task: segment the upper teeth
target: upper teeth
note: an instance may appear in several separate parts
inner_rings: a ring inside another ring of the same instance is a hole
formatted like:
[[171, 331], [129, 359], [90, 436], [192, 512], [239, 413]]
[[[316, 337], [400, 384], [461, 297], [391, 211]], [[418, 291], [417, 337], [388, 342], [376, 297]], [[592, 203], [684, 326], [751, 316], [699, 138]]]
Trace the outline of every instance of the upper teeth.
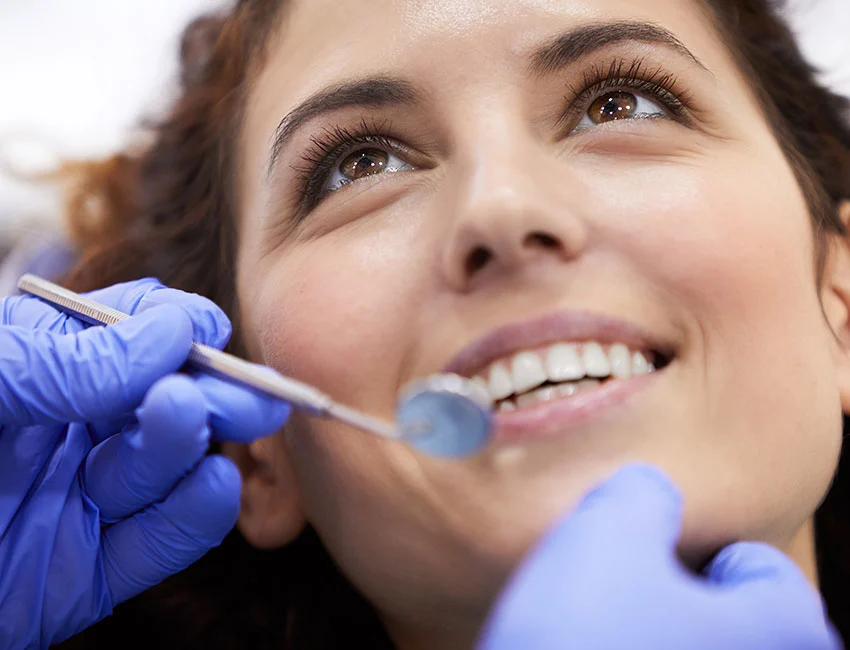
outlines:
[[569, 343], [556, 343], [544, 349], [533, 351], [522, 351], [507, 359], [494, 362], [481, 374], [473, 376], [472, 380], [487, 389], [491, 398], [495, 401], [504, 399], [514, 394], [520, 394], [535, 388], [548, 381], [554, 382], [575, 381], [585, 377], [600, 378], [611, 376], [620, 379], [646, 374], [654, 369], [642, 352], [629, 350], [626, 345], [619, 343], [604, 347], [599, 343], [590, 341], [581, 344]]

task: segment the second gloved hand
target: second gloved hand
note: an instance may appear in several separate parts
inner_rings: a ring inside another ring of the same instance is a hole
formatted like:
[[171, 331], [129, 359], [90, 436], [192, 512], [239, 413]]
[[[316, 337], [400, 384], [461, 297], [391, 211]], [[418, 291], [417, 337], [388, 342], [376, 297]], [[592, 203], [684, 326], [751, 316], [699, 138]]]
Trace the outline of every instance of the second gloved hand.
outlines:
[[221, 541], [237, 520], [241, 485], [238, 471], [226, 458], [205, 455], [211, 438], [246, 441], [277, 431], [289, 414], [286, 405], [206, 376], [173, 376], [186, 360], [193, 338], [221, 349], [230, 335], [229, 321], [217, 307], [203, 298], [165, 288], [150, 279], [95, 291], [91, 298], [136, 316], [109, 328], [87, 328], [32, 297], [0, 300], [0, 618], [0, 649], [43, 648], [65, 639], [109, 614], [114, 606], [188, 566]]
[[529, 555], [506, 587], [486, 627], [478, 650], [561, 650], [567, 648], [602, 650], [628, 648], [635, 650], [839, 650], [842, 644], [826, 619], [820, 597], [795, 564], [775, 548], [759, 543], [736, 543], [722, 550], [700, 576], [688, 570], [678, 561], [675, 551], [681, 531], [682, 505], [677, 489], [663, 474], [647, 465], [625, 468], [588, 495], [573, 513], [560, 522]]

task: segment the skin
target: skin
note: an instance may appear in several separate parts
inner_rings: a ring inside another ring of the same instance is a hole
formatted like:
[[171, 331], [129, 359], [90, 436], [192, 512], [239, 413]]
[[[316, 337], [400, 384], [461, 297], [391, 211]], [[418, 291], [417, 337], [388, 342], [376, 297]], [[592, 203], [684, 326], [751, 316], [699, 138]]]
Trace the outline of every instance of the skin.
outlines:
[[[246, 478], [240, 528], [257, 547], [285, 546], [310, 521], [346, 575], [370, 599], [401, 649], [470, 647], [493, 599], [512, 568], [553, 521], [567, 513], [588, 489], [631, 460], [661, 466], [682, 489], [687, 503], [680, 555], [695, 567], [723, 545], [740, 539], [768, 541], [791, 555], [815, 583], [811, 517], [829, 487], [841, 446], [841, 413], [850, 405], [850, 365], [847, 353], [850, 266], [844, 241], [833, 241], [824, 283], [816, 287], [810, 218], [799, 187], [745, 80], [698, 5], [677, 0], [462, 1], [438, 3], [410, 0], [293, 3], [251, 92], [240, 142], [238, 291], [250, 357], [318, 386], [342, 402], [391, 419], [398, 390], [411, 379], [437, 372], [464, 346], [497, 326], [570, 308], [621, 318], [656, 334], [675, 348], [675, 360], [650, 386], [623, 405], [568, 431], [460, 461], [437, 460], [331, 422], [295, 416], [280, 434], [247, 447], [228, 447]], [[588, 65], [639, 57], [664, 68], [692, 95], [692, 124], [671, 119], [622, 120], [574, 134], [558, 123], [570, 85], [580, 85]], [[293, 172], [313, 136], [335, 126], [355, 127], [362, 119], [392, 122], [392, 136], [413, 150], [413, 171], [375, 175], [331, 194], [299, 223], [293, 221], [300, 187]], [[275, 173], [265, 177], [270, 142], [280, 119], [303, 99], [328, 85], [372, 73], [400, 75], [425, 90], [426, 102], [417, 108], [345, 108], [307, 123], [282, 150]], [[671, 30], [711, 72], [662, 45], [614, 45], [546, 79], [529, 76], [524, 54], [560, 32], [589, 22], [647, 20]], [[483, 268], [469, 271], [465, 262], [477, 246], [492, 254]], [[545, 233], [554, 245], [541, 246], [528, 233]]]

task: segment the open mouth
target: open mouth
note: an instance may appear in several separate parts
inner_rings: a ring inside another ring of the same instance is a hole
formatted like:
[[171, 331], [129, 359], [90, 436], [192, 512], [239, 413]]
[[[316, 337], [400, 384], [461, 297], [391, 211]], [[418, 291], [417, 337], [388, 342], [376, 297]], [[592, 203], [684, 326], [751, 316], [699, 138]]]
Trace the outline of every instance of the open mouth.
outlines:
[[539, 349], [521, 351], [507, 358], [497, 360], [470, 379], [488, 392], [498, 412], [503, 413], [532, 408], [542, 404], [583, 394], [615, 381], [622, 381], [651, 374], [667, 366], [671, 360], [668, 354], [649, 349], [633, 349], [623, 343], [604, 344], [594, 341], [577, 342], [557, 342]]

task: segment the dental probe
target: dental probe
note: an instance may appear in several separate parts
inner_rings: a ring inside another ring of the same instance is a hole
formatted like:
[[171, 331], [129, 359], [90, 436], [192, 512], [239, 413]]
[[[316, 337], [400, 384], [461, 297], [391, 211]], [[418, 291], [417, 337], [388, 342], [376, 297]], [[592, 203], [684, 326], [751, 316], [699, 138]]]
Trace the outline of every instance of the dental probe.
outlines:
[[[404, 390], [397, 406], [397, 417], [401, 428], [338, 403], [314, 387], [285, 376], [270, 368], [254, 364], [206, 345], [194, 342], [187, 361], [196, 368], [235, 381], [287, 402], [295, 409], [320, 418], [331, 418], [368, 433], [403, 442], [432, 455], [458, 457], [474, 453], [488, 441], [492, 422], [492, 403], [486, 391], [464, 378], [453, 374], [437, 375], [414, 382]], [[94, 325], [112, 325], [131, 316], [31, 274], [25, 274], [18, 281], [18, 289], [41, 299], [84, 322]]]

